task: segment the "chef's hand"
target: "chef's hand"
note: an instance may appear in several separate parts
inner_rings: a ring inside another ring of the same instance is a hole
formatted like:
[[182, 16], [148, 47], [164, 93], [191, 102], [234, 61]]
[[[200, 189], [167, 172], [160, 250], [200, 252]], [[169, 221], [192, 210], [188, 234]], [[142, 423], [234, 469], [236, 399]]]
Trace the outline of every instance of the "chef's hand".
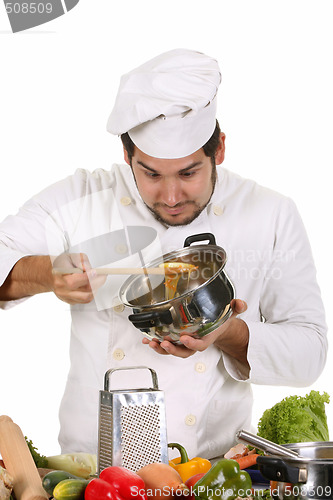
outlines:
[[[77, 254], [63, 254], [56, 258], [53, 263], [53, 279], [52, 290], [59, 299], [69, 304], [86, 304], [92, 301], [94, 297], [94, 292], [105, 283], [106, 276], [101, 275], [97, 275], [91, 267], [88, 257], [82, 253]], [[72, 268], [77, 268], [78, 272], [74, 273], [70, 272]], [[69, 274], [66, 274], [66, 268], [69, 268]], [[57, 270], [61, 269], [61, 273]]]
[[149, 341], [146, 337], [141, 341], [145, 344], [147, 344], [159, 354], [170, 354], [179, 357], [186, 358], [193, 355], [196, 351], [204, 351], [209, 346], [213, 344], [226, 353], [248, 366], [247, 357], [247, 351], [249, 335], [248, 327], [245, 322], [237, 317], [241, 313], [245, 312], [247, 308], [247, 304], [243, 301], [239, 299], [233, 299], [230, 304], [233, 312], [229, 319], [217, 329], [200, 339], [195, 339], [187, 335], [181, 335], [180, 342], [184, 345], [176, 345], [171, 342], [164, 340], [160, 342], [156, 340]]

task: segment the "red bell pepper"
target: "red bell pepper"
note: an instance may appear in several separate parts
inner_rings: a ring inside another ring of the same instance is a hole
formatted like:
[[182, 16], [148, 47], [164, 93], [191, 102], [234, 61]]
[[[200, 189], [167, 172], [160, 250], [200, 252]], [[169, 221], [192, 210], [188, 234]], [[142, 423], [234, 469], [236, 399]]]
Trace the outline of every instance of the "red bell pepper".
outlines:
[[99, 478], [95, 478], [90, 481], [85, 490], [85, 500], [147, 500], [145, 489], [145, 484], [141, 477], [135, 473], [123, 467], [112, 466], [105, 469], [100, 473]]
[[194, 491], [193, 493], [194, 488], [193, 488], [196, 483], [206, 474], [204, 473], [199, 473], [190, 477], [185, 483], [186, 485], [189, 489], [189, 499], [187, 500], [195, 500]]

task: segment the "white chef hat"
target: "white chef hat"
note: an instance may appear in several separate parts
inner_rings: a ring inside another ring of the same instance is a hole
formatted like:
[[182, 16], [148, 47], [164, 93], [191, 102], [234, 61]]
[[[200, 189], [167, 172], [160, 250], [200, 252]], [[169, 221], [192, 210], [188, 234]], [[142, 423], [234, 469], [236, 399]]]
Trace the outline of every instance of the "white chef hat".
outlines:
[[175, 49], [162, 54], [152, 59], [128, 73], [122, 76], [114, 107], [107, 123], [107, 131], [118, 136], [128, 131], [130, 137], [136, 146], [147, 155], [158, 158], [179, 158], [187, 156], [201, 148], [209, 139], [213, 133], [216, 125], [216, 95], [221, 79], [221, 74], [216, 60], [202, 53], [186, 49]]

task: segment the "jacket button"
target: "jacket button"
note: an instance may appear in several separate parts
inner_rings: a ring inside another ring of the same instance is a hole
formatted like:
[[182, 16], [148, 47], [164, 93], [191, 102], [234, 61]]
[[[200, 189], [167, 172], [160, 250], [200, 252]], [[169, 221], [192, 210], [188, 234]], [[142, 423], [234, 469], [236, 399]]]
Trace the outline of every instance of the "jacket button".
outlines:
[[127, 253], [128, 252], [128, 248], [127, 245], [123, 244], [119, 244], [115, 246], [115, 250], [117, 254], [121, 254], [122, 255]]
[[132, 202], [131, 198], [126, 196], [120, 199], [120, 201], [123, 206], [127, 206], [131, 204]]
[[196, 417], [194, 415], [190, 414], [186, 416], [185, 420], [185, 424], [189, 426], [191, 426], [195, 425], [196, 421]]
[[114, 306], [113, 309], [116, 313], [121, 313], [123, 312], [125, 308], [124, 304], [118, 304]]
[[204, 363], [200, 362], [198, 362], [197, 364], [196, 362], [195, 369], [198, 373], [202, 373], [206, 371], [206, 367]]
[[222, 215], [223, 213], [223, 208], [221, 206], [217, 205], [216, 204], [213, 208], [213, 213], [218, 216]]
[[117, 349], [115, 349], [113, 353], [113, 358], [118, 361], [121, 361], [125, 356], [125, 354], [123, 350], [119, 348]]

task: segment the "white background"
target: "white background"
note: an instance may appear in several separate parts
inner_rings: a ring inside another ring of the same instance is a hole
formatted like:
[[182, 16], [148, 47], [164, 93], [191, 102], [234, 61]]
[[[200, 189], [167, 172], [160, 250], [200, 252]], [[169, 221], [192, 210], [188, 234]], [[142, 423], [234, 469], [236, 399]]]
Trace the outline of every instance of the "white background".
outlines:
[[[283, 0], [234, 0], [171, 0], [164, 2], [153, 0], [80, 0], [79, 4], [65, 16], [27, 32], [12, 34], [3, 4], [0, 2], [0, 50], [1, 58], [0, 91], [0, 219], [16, 211], [25, 200], [48, 185], [74, 172], [76, 168], [109, 168], [113, 162], [122, 160], [120, 141], [106, 132], [105, 126], [118, 86], [120, 75], [161, 52], [178, 47], [200, 50], [218, 59], [223, 77], [219, 95], [218, 118], [227, 138], [225, 167], [292, 197], [298, 205], [311, 241], [330, 332], [332, 324], [332, 239], [333, 97], [332, 51], [333, 47], [333, 5], [331, 1]], [[9, 414], [45, 455], [58, 453], [58, 409], [67, 375], [70, 319], [67, 305], [48, 294], [34, 297], [20, 306], [0, 314], [0, 414]], [[255, 387], [254, 426], [264, 410], [289, 394], [306, 394], [311, 388]], [[332, 352], [330, 348], [326, 369], [312, 388], [332, 394]], [[333, 440], [333, 399], [327, 413]]]

